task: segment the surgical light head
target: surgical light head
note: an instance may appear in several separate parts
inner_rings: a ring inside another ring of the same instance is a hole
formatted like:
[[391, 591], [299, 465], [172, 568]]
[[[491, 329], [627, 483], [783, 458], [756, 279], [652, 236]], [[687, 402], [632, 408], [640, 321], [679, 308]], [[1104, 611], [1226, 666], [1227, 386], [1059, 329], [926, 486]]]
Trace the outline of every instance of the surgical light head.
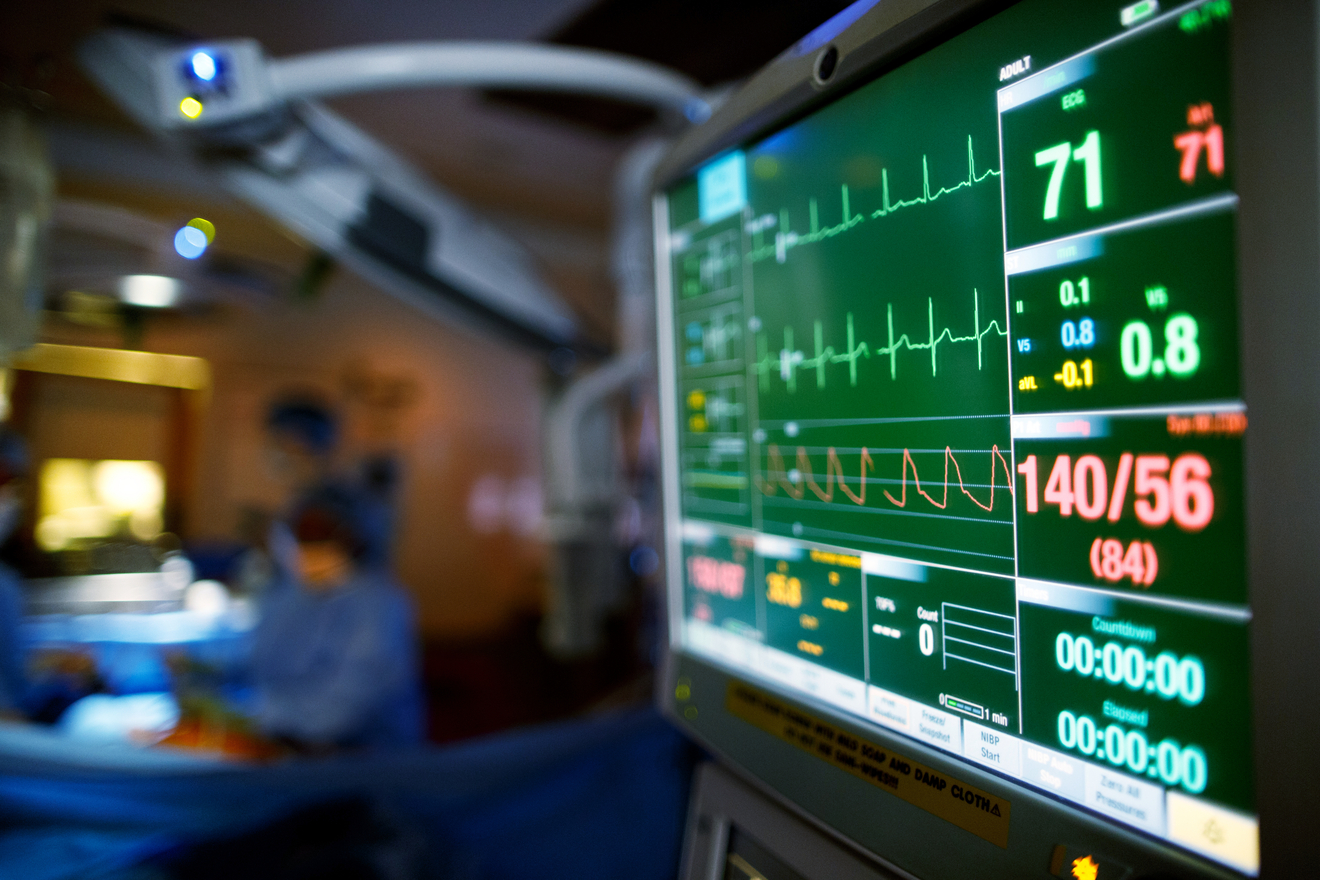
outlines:
[[157, 98], [158, 122], [167, 129], [184, 129], [202, 126], [212, 128], [276, 111], [278, 103], [270, 87], [266, 59], [259, 44], [251, 40], [231, 40], [204, 47], [190, 46], [162, 51], [152, 59], [152, 79]]

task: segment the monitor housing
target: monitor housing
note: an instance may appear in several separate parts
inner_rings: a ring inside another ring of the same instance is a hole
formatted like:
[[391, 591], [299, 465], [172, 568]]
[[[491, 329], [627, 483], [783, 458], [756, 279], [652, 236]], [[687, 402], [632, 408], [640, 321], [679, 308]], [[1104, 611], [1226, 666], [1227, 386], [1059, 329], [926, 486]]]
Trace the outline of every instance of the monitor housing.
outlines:
[[1315, 759], [1298, 734], [1316, 725], [1316, 567], [1313, 418], [1320, 400], [1316, 351], [1303, 334], [1318, 324], [1315, 8], [1310, 4], [996, 2], [859, 3], [788, 51], [673, 147], [657, 172], [655, 210], [669, 646], [659, 698], [667, 713], [741, 775], [875, 863], [918, 877], [1009, 876], [1250, 876], [1303, 864]]

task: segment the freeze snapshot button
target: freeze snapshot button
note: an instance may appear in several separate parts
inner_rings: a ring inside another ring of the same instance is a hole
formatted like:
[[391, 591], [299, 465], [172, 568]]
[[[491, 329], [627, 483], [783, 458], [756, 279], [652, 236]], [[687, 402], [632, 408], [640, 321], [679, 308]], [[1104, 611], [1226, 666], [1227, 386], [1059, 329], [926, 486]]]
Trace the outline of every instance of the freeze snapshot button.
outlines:
[[912, 734], [918, 738], [938, 747], [951, 751], [962, 752], [962, 738], [961, 719], [952, 714], [918, 705], [913, 719]]

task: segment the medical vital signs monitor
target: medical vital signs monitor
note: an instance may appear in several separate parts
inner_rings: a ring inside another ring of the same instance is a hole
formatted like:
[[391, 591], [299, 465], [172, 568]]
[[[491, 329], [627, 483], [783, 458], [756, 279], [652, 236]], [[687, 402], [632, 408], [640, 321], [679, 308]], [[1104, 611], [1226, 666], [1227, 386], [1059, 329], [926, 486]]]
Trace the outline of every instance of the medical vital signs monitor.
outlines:
[[[1260, 869], [1260, 738], [1284, 736], [1259, 720], [1293, 688], [1299, 726], [1314, 718], [1315, 641], [1294, 643], [1294, 678], [1262, 684], [1261, 667], [1288, 668], [1255, 650], [1259, 627], [1314, 608], [1286, 557], [1313, 561], [1315, 549], [1286, 518], [1295, 483], [1316, 470], [1305, 432], [1314, 415], [1314, 353], [1300, 368], [1285, 339], [1311, 339], [1287, 324], [1312, 319], [1314, 262], [1315, 162], [1315, 114], [1314, 22], [1291, 34], [1263, 17], [1290, 5], [1029, 0], [1019, 3], [861, 3], [785, 55], [674, 149], [658, 174], [656, 212], [671, 652], [664, 701], [674, 716], [730, 764], [847, 841], [918, 877], [1254, 876]], [[1309, 171], [1293, 188], [1275, 179], [1289, 166]]]

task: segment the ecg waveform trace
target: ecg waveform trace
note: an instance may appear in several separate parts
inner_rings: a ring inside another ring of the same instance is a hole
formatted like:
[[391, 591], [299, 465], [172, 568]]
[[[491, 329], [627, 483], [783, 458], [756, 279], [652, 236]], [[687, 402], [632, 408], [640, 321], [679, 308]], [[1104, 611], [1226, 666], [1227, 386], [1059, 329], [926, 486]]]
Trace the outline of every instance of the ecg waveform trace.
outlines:
[[814, 356], [808, 358], [804, 351], [795, 348], [792, 327], [784, 327], [784, 347], [777, 353], [771, 353], [764, 333], [758, 336], [756, 368], [761, 391], [768, 392], [770, 375], [776, 371], [790, 393], [797, 391], [797, 372], [814, 369], [817, 389], [826, 388], [825, 366], [829, 364], [848, 363], [850, 387], [857, 386], [857, 361], [874, 355], [888, 358], [891, 381], [897, 379], [897, 353], [901, 347], [909, 351], [929, 350], [932, 376], [938, 376], [938, 348], [941, 343], [977, 343], [978, 371], [983, 368], [983, 339], [992, 332], [1007, 338], [1007, 330], [995, 319], [982, 329], [979, 317], [979, 292], [974, 288], [973, 330], [970, 335], [956, 336], [947, 326], [936, 333], [933, 314], [933, 298], [928, 297], [928, 340], [914, 343], [906, 332], [895, 338], [892, 302], [887, 307], [888, 345], [873, 349], [865, 342], [855, 340], [854, 318], [850, 311], [846, 317], [847, 347], [840, 353], [831, 345], [824, 345], [822, 321], [814, 321]]
[[[791, 231], [786, 209], [781, 209], [777, 217], [772, 214], [752, 221], [753, 235], [759, 238], [762, 231], [773, 226], [778, 226], [773, 243], [754, 246], [747, 257], [753, 263], [773, 257], [780, 263], [786, 262], [788, 250], [834, 237], [866, 221], [868, 214], [853, 212], [848, 184], [840, 186], [841, 220], [837, 225], [820, 227], [818, 200], [813, 195], [808, 202], [811, 232], [801, 233]], [[983, 182], [989, 178], [1000, 176], [1001, 171], [990, 169], [977, 173], [972, 138], [969, 134], [967, 141], [968, 159], [968, 173], [965, 179], [950, 187], [940, 187], [931, 191], [928, 156], [922, 155], [922, 193], [916, 197], [891, 202], [887, 167], [881, 169], [882, 205], [869, 214], [869, 219], [878, 219], [907, 208], [931, 203], [942, 197]]]
[[[835, 447], [829, 447], [827, 451], [825, 489], [816, 482], [809, 457], [804, 446], [799, 446], [794, 463], [798, 478], [791, 480], [777, 443], [767, 446], [767, 479], [756, 475], [755, 482], [762, 494], [773, 497], [781, 487], [790, 498], [801, 501], [809, 489], [821, 502], [832, 503], [836, 486], [854, 504], [865, 507], [868, 468], [874, 472], [874, 460], [868, 447], [861, 448], [859, 465], [858, 492], [848, 488], [843, 466]], [[1005, 488], [1014, 495], [1014, 482], [1009, 464], [995, 443], [990, 450], [990, 469], [989, 498], [986, 503], [976, 497], [966, 486], [957, 457], [948, 445], [943, 449], [943, 494], [939, 501], [922, 487], [918, 470], [909, 448], [902, 449], [901, 494], [897, 499], [886, 489], [881, 492], [894, 507], [906, 508], [909, 468], [916, 492], [938, 510], [948, 508], [950, 488], [950, 463], [954, 470], [959, 490], [978, 507], [987, 512], [993, 512], [997, 488], [997, 461], [1005, 476]]]

